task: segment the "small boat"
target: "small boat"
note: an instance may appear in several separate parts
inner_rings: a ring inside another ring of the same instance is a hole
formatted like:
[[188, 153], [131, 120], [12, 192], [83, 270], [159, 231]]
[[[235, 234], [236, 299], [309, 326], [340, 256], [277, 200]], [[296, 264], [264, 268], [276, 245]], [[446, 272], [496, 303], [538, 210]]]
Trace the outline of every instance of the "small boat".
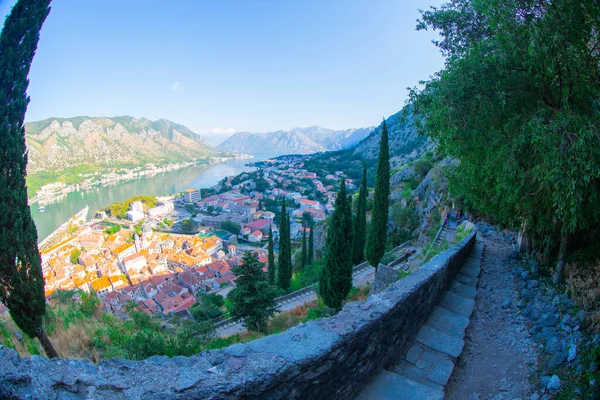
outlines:
[[45, 210], [45, 206], [40, 206], [38, 209], [39, 212], [44, 212]]

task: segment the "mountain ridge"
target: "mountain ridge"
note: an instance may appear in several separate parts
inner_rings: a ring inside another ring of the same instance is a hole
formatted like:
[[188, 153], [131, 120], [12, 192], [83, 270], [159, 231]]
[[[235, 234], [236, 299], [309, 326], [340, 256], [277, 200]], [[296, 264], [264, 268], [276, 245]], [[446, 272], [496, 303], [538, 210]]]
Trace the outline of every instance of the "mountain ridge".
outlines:
[[342, 130], [334, 130], [315, 125], [309, 127], [258, 133], [254, 133], [245, 131], [236, 133], [217, 146], [217, 149], [234, 152], [249, 153], [272, 152], [284, 154], [308, 154], [326, 151], [339, 150], [350, 147], [364, 138], [371, 132], [374, 127], [362, 128], [354, 128]]

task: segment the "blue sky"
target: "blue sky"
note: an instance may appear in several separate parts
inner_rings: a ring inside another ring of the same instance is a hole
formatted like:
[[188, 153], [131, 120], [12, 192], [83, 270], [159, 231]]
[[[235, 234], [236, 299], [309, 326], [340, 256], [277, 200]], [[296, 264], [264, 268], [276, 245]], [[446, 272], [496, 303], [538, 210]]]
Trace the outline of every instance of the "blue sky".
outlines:
[[[415, 32], [418, 9], [441, 4], [441, 0], [180, 0], [176, 1], [138, 0], [53, 0], [51, 12], [43, 28], [37, 54], [31, 69], [29, 93], [31, 99], [26, 120], [31, 121], [53, 117], [129, 115], [153, 119], [166, 118], [185, 125], [198, 133], [243, 131], [259, 132], [315, 125], [336, 129], [370, 126], [401, 109], [407, 96], [406, 87], [415, 85], [443, 67], [442, 57], [431, 43], [432, 32]], [[6, 16], [15, 0], [0, 0], [0, 13]]]

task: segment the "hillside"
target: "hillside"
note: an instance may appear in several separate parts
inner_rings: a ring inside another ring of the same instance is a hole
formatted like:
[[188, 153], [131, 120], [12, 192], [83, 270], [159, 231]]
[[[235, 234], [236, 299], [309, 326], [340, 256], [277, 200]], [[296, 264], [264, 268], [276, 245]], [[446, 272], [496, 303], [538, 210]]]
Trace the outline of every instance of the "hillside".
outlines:
[[[366, 161], [368, 169], [374, 173], [369, 172], [369, 185], [373, 185], [375, 177], [374, 170], [376, 166], [379, 149], [379, 143], [381, 135], [381, 125], [371, 131], [369, 135], [353, 147], [342, 150], [319, 153], [311, 157], [305, 164], [310, 170], [336, 171], [341, 170], [354, 179], [359, 179], [362, 173], [362, 163]], [[389, 134], [390, 164], [392, 169], [396, 170], [407, 163], [420, 157], [432, 147], [427, 138], [418, 135], [414, 122], [414, 117], [408, 108], [407, 117], [403, 118], [404, 109], [386, 119]]]
[[289, 131], [279, 131], [264, 133], [239, 132], [234, 135], [216, 147], [222, 150], [243, 153], [253, 153], [270, 152], [284, 154], [307, 154], [326, 151], [338, 150], [350, 147], [366, 137], [371, 132], [373, 128], [346, 129], [337, 131], [316, 126], [305, 128], [296, 128]]
[[112, 118], [98, 117], [51, 118], [25, 124], [26, 134], [29, 151], [28, 174], [44, 171], [52, 172], [65, 170], [86, 165], [108, 166], [112, 167], [195, 160], [218, 154], [217, 150], [199, 136], [186, 127], [164, 119], [153, 121], [144, 118], [138, 119], [129, 116], [113, 117]]

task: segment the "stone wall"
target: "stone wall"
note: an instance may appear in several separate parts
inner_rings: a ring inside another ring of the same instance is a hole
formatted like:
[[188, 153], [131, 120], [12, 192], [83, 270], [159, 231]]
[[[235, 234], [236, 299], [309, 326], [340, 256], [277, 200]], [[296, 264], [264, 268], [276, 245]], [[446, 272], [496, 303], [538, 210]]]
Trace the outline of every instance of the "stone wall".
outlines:
[[440, 254], [412, 274], [364, 301], [348, 303], [339, 314], [300, 325], [283, 333], [217, 350], [206, 351], [191, 357], [175, 357], [155, 356], [140, 362], [112, 359], [96, 365], [88, 360], [46, 359], [42, 357], [20, 358], [13, 349], [0, 348], [0, 398], [32, 398], [51, 399], [58, 398], [165, 399], [224, 399], [247, 398], [282, 399], [304, 398], [325, 399], [349, 399], [382, 368], [401, 356], [408, 341], [425, 321], [444, 290], [453, 281], [474, 243], [474, 232], [459, 244]]

